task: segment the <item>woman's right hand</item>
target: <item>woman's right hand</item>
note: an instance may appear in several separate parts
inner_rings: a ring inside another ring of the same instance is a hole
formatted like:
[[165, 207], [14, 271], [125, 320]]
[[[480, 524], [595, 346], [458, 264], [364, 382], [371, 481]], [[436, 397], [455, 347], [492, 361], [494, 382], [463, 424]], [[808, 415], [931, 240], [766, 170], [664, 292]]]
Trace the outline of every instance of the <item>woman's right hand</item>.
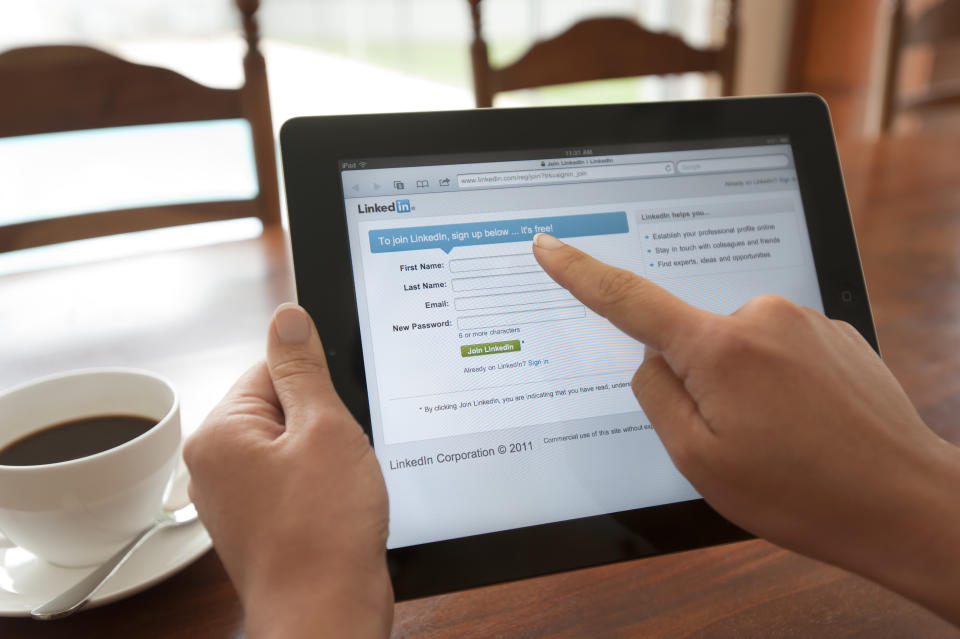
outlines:
[[730, 316], [715, 315], [690, 306], [648, 280], [600, 262], [550, 236], [537, 235], [533, 251], [546, 272], [581, 301], [648, 348], [633, 380], [633, 391], [677, 467], [715, 509], [738, 525], [779, 545], [831, 563], [873, 579], [925, 605], [960, 626], [960, 451], [926, 427], [897, 380], [861, 336], [850, 326], [776, 296], [757, 297]]

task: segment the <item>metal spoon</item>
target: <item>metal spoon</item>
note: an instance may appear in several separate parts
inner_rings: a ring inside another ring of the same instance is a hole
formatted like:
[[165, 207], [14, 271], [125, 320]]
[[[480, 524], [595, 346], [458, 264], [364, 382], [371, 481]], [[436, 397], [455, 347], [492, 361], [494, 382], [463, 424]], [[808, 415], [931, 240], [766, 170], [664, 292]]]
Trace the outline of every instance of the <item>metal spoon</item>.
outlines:
[[173, 511], [163, 511], [158, 514], [153, 524], [142, 532], [128, 544], [100, 566], [73, 586], [45, 603], [31, 610], [30, 615], [33, 619], [52, 620], [68, 616], [81, 609], [117, 571], [135, 551], [160, 529], [181, 526], [194, 522], [198, 515], [192, 503]]

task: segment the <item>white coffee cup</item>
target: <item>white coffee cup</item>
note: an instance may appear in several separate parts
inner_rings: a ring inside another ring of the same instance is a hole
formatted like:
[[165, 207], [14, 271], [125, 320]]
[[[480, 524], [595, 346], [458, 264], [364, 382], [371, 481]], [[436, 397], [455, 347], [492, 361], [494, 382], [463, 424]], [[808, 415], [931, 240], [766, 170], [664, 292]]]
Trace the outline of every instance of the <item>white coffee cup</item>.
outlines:
[[0, 465], [0, 530], [11, 542], [52, 563], [64, 566], [82, 566], [103, 562], [151, 522], [162, 507], [163, 494], [179, 454], [180, 432], [179, 397], [169, 382], [154, 373], [128, 368], [83, 369], [31, 381], [0, 394], [0, 449], [38, 430], [71, 420], [104, 415], [135, 415], [155, 420], [157, 424], [138, 437], [99, 453], [63, 462], [31, 466]]

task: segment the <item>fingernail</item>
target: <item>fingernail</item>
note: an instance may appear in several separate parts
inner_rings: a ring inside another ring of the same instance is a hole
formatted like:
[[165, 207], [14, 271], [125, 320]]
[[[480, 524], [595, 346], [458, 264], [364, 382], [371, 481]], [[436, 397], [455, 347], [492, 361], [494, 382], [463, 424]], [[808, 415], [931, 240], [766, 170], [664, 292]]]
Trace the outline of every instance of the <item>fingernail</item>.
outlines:
[[297, 305], [289, 303], [284, 303], [275, 310], [274, 320], [277, 333], [280, 342], [286, 344], [298, 344], [306, 342], [311, 334], [310, 319], [305, 311]]
[[556, 249], [565, 246], [563, 242], [556, 238], [548, 234], [543, 233], [539, 233], [535, 235], [533, 240], [535, 245], [540, 248], [547, 249]]

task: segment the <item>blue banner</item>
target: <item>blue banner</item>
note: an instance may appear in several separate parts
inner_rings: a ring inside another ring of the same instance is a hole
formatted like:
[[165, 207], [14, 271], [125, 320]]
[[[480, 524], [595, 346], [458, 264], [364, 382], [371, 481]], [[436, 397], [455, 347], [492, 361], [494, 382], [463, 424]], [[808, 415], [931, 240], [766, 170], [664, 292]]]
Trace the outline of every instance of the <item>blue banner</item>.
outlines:
[[373, 230], [368, 233], [372, 253], [439, 249], [449, 254], [454, 247], [528, 241], [537, 233], [547, 233], [559, 238], [580, 237], [627, 233], [629, 229], [625, 212], [615, 212], [519, 219]]

